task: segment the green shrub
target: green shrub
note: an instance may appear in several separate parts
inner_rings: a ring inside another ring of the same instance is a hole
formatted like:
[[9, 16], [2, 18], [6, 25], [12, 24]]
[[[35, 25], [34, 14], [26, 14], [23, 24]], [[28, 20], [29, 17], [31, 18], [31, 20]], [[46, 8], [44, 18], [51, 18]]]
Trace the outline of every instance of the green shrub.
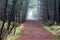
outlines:
[[53, 31], [56, 29], [52, 27], [53, 28], [49, 28]]
[[49, 20], [44, 24], [47, 26], [51, 26], [55, 23], [54, 22], [53, 20]]

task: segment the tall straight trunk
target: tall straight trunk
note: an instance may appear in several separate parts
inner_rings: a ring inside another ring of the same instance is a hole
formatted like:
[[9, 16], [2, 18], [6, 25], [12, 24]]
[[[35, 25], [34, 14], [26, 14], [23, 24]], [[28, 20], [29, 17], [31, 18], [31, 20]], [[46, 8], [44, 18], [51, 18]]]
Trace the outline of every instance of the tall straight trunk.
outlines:
[[28, 0], [25, 0], [24, 7], [23, 8], [25, 9], [22, 9], [23, 12], [22, 16], [21, 21], [23, 24], [26, 20], [27, 12], [28, 4]]
[[58, 0], [56, 0], [56, 8], [57, 18], [57, 22], [59, 22], [59, 16], [58, 18], [59, 14], [58, 15], [59, 11], [58, 13], [59, 10], [58, 9], [59, 4], [58, 6]]
[[19, 10], [20, 8], [20, 15], [19, 20], [20, 18], [19, 22], [20, 20], [20, 25], [21, 25], [22, 13], [23, 1], [24, 0], [21, 0], [20, 6]]
[[[7, 30], [9, 30], [11, 22], [11, 21], [15, 21], [15, 16], [14, 11], [15, 13], [15, 8], [17, 0], [13, 0], [12, 8], [11, 9], [11, 13], [9, 15], [8, 19], [8, 23]], [[11, 27], [14, 28], [14, 27], [15, 26]]]
[[8, 0], [6, 0], [5, 6], [4, 9], [4, 15], [3, 22], [1, 30], [1, 34], [3, 29], [3, 28], [6, 21], [7, 16], [6, 13], [7, 15], [7, 10]]
[[47, 16], [48, 20], [50, 20], [49, 11], [49, 5], [48, 7], [49, 3], [48, 4], [49, 0], [47, 0]]
[[6, 16], [7, 12], [7, 8], [8, 0], [6, 0], [6, 2], [4, 6], [5, 6], [4, 9], [4, 15], [3, 22], [0, 32], [1, 32], [0, 35], [0, 40], [4, 40], [4, 38], [2, 38], [2, 32], [4, 27], [4, 23], [5, 25], [7, 14]]

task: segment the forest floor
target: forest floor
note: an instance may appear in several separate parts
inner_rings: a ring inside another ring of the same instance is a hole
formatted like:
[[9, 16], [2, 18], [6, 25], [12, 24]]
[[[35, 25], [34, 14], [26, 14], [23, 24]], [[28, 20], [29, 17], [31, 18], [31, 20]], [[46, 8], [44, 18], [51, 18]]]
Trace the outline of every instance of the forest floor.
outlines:
[[54, 36], [51, 32], [50, 32], [44, 28], [44, 26], [41, 22], [37, 21], [26, 21], [24, 24], [23, 28], [24, 27], [22, 34], [15, 40], [56, 40], [55, 34]]

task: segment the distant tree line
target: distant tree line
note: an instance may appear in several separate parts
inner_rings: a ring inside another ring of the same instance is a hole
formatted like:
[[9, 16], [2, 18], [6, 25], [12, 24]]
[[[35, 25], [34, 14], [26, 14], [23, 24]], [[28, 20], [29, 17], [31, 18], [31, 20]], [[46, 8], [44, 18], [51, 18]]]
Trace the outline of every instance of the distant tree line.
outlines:
[[[26, 0], [18, 0], [17, 3], [15, 4], [15, 9], [14, 8], [15, 12], [14, 12], [14, 15], [15, 15], [15, 20], [16, 20], [16, 22], [20, 22], [21, 15], [22, 16], [22, 19], [21, 20], [24, 21], [26, 18], [24, 18], [26, 14], [26, 10], [27, 10], [28, 2]], [[0, 5], [0, 20], [3, 20], [4, 17], [4, 14], [6, 15], [6, 20], [8, 20], [8, 16], [10, 12], [11, 12], [12, 6], [13, 3], [12, 3], [12, 0], [11, 1], [8, 0], [8, 3], [7, 3], [7, 9], [5, 8], [7, 10], [7, 13], [4, 13], [4, 7], [5, 7], [5, 3], [6, 1], [2, 1], [2, 0], [0, 0], [1, 5]], [[23, 16], [22, 15], [23, 15]], [[18, 20], [19, 19], [19, 20]]]
[[60, 22], [60, 11], [59, 13], [60, 6], [59, 8], [60, 4], [59, 6], [60, 2], [59, 0], [40, 0], [41, 4], [40, 5], [42, 6], [40, 6], [42, 10], [41, 11], [42, 15], [42, 19], [45, 21], [48, 20], [52, 20], [58, 22], [56, 23]]

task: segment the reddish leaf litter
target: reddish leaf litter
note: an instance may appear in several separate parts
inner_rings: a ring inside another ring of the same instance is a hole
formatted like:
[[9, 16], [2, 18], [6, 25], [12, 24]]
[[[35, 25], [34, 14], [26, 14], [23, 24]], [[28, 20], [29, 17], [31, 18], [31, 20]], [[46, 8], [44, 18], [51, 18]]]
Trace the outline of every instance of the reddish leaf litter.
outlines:
[[24, 28], [22, 33], [19, 37], [19, 38], [16, 39], [18, 40], [56, 40], [56, 38], [53, 34], [46, 30], [41, 22], [37, 21], [26, 21], [24, 24]]

